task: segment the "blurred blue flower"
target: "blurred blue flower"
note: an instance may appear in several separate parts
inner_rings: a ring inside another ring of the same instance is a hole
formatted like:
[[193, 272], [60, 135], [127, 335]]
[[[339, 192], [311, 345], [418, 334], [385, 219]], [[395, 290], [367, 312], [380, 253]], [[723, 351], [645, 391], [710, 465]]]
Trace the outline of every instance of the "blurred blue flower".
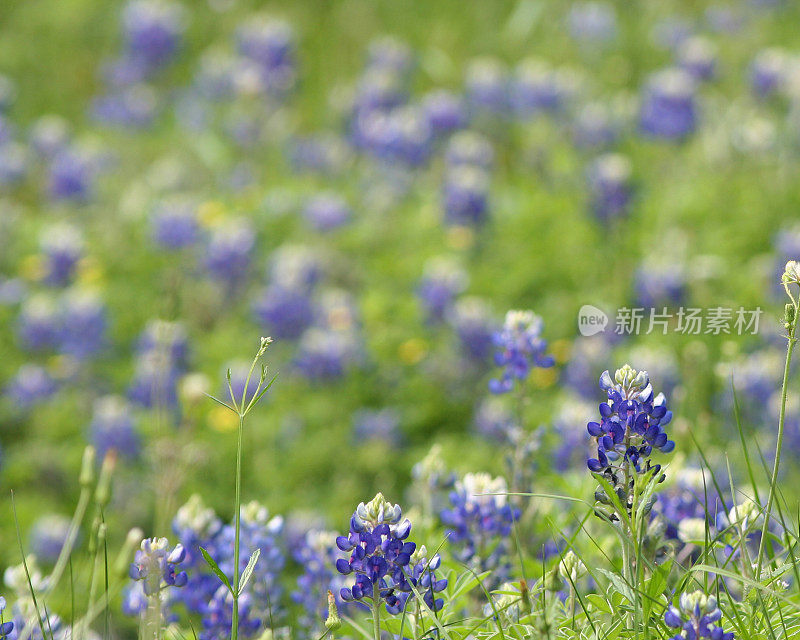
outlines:
[[171, 200], [158, 203], [153, 209], [151, 216], [152, 235], [156, 243], [167, 249], [178, 249], [192, 245], [198, 240], [200, 232], [197, 216], [196, 206], [192, 202]]
[[342, 197], [334, 192], [325, 191], [312, 196], [306, 203], [303, 209], [303, 215], [312, 227], [319, 231], [329, 231], [345, 225], [352, 218], [352, 209]]
[[694, 81], [685, 71], [678, 69], [666, 69], [651, 76], [644, 89], [639, 117], [639, 127], [645, 135], [657, 138], [676, 140], [684, 139], [695, 131], [698, 117]]
[[587, 178], [590, 195], [590, 206], [595, 216], [601, 221], [607, 221], [628, 214], [633, 193], [632, 180], [632, 167], [630, 161], [624, 156], [617, 154], [605, 154], [592, 161], [587, 170]]
[[5, 390], [7, 395], [15, 404], [24, 409], [29, 408], [50, 397], [57, 391], [57, 383], [44, 368], [35, 364], [29, 363], [21, 366], [15, 375], [8, 383]]
[[489, 388], [492, 393], [500, 394], [512, 391], [516, 381], [526, 379], [533, 367], [545, 368], [553, 366], [554, 362], [552, 356], [544, 355], [548, 345], [541, 335], [543, 328], [543, 320], [531, 311], [512, 310], [507, 312], [502, 329], [494, 333], [494, 342], [497, 349], [495, 353], [495, 364], [504, 369], [501, 378], [490, 380]]
[[98, 460], [104, 459], [107, 453], [112, 450], [129, 459], [134, 459], [139, 456], [141, 447], [140, 437], [135, 427], [130, 405], [120, 396], [109, 395], [97, 399], [94, 404], [92, 419], [88, 429], [89, 439], [97, 451]]
[[85, 245], [83, 236], [79, 229], [67, 223], [55, 223], [45, 228], [40, 237], [40, 248], [44, 258], [45, 268], [44, 282], [53, 286], [64, 286], [73, 280], [78, 263], [85, 254]]
[[508, 504], [507, 497], [508, 490], [505, 480], [500, 477], [494, 478], [486, 473], [469, 473], [455, 483], [455, 488], [450, 494], [450, 505], [440, 513], [441, 522], [448, 528], [449, 542], [453, 545], [457, 560], [470, 565], [476, 572], [493, 571], [487, 580], [487, 588], [491, 590], [506, 580], [511, 566], [509, 559], [511, 533], [515, 522], [521, 515], [520, 510]]

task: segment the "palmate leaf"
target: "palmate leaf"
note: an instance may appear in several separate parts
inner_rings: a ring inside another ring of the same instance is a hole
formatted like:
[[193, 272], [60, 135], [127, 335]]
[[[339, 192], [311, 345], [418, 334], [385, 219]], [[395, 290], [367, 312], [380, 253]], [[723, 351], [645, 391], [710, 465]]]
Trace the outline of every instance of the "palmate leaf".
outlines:
[[247, 565], [241, 577], [241, 580], [238, 589], [238, 594], [241, 594], [252, 575], [257, 562], [260, 556], [260, 549], [256, 549], [251, 555]]
[[233, 589], [228, 578], [223, 571], [219, 568], [217, 564], [207, 551], [203, 547], [199, 547], [200, 551], [208, 565], [227, 588], [230, 593], [235, 596]]

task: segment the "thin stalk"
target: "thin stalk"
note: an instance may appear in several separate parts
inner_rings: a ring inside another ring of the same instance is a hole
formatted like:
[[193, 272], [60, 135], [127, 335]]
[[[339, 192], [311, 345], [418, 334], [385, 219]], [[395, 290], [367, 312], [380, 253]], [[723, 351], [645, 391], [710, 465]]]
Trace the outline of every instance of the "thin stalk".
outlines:
[[[244, 415], [240, 412], [237, 439], [237, 451], [236, 468], [235, 491], [235, 513], [234, 520], [235, 524], [234, 555], [233, 606], [232, 617], [231, 640], [237, 640], [238, 634], [239, 602], [238, 604], [240, 577], [240, 516], [241, 502], [242, 448]], [[245, 385], [245, 394], [247, 389]]]
[[764, 554], [772, 508], [774, 502], [783, 443], [786, 407], [791, 360], [796, 341], [795, 337], [798, 321], [798, 303], [792, 298], [795, 310], [791, 323], [788, 329], [787, 342], [787, 352], [782, 382], [781, 401], [775, 457], [771, 478], [769, 493], [762, 528], [757, 559], [756, 580], [760, 581]]
[[373, 587], [372, 603], [373, 623], [373, 634], [374, 640], [381, 640], [380, 617], [380, 589], [378, 584], [374, 582]]

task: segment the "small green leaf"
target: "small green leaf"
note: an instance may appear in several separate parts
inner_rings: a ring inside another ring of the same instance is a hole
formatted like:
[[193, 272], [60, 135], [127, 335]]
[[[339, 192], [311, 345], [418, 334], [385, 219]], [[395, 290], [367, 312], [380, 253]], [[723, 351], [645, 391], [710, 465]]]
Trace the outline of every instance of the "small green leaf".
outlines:
[[247, 565], [243, 572], [236, 596], [241, 594], [249, 580], [250, 579], [260, 555], [260, 549], [256, 549], [251, 555]]
[[598, 571], [607, 577], [615, 591], [627, 599], [632, 605], [635, 601], [635, 597], [632, 589], [620, 575], [598, 567]]
[[229, 592], [233, 595], [233, 590], [228, 578], [209, 554], [203, 547], [199, 547], [202, 555], [212, 570], [227, 588]]

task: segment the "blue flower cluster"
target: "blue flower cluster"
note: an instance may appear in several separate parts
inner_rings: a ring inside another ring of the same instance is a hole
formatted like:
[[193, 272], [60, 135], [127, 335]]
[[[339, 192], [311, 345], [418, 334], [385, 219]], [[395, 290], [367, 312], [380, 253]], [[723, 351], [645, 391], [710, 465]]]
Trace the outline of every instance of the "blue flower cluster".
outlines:
[[134, 459], [139, 456], [141, 445], [140, 438], [135, 426], [130, 405], [120, 396], [108, 395], [95, 400], [92, 419], [89, 428], [89, 438], [97, 451], [98, 459], [103, 459], [108, 451], [114, 450], [126, 458]]
[[186, 572], [177, 570], [177, 566], [183, 562], [186, 556], [185, 548], [180, 543], [171, 550], [167, 538], [150, 538], [142, 541], [141, 547], [136, 553], [134, 561], [130, 566], [129, 574], [132, 580], [141, 581], [145, 595], [150, 596], [157, 596], [162, 589], [173, 586], [182, 587], [187, 584], [188, 578]]
[[553, 357], [545, 354], [547, 343], [541, 336], [543, 325], [542, 319], [531, 311], [512, 310], [507, 312], [502, 329], [494, 334], [494, 342], [497, 349], [495, 353], [495, 364], [504, 368], [502, 378], [490, 380], [489, 388], [492, 393], [499, 394], [511, 392], [517, 380], [525, 380], [533, 367], [547, 368], [554, 365]]
[[336, 596], [338, 611], [345, 613], [349, 605], [341, 600], [339, 594], [346, 582], [346, 578], [334, 570], [335, 564], [342, 556], [335, 543], [336, 534], [322, 530], [309, 530], [292, 551], [293, 560], [302, 568], [302, 573], [297, 579], [297, 587], [290, 595], [292, 601], [303, 608], [298, 621], [300, 626], [311, 635], [317, 636], [324, 631], [324, 622], [328, 613], [327, 596], [328, 590]]
[[[674, 449], [675, 443], [669, 439], [663, 427], [671, 421], [672, 414], [667, 408], [664, 394], [653, 397], [653, 390], [646, 371], [637, 371], [626, 365], [617, 371], [613, 381], [608, 370], [600, 377], [600, 387], [608, 394], [608, 401], [600, 404], [601, 422], [588, 422], [587, 431], [597, 442], [597, 457], [589, 459], [587, 463], [590, 470], [596, 473], [614, 473], [629, 465], [639, 473], [660, 471], [660, 465], [651, 466], [649, 458], [655, 448], [666, 454]], [[641, 463], [646, 460], [647, 465], [643, 470]]]
[[681, 594], [679, 607], [672, 606], [665, 612], [664, 621], [668, 627], [681, 630], [669, 640], [698, 640], [705, 638], [712, 640], [734, 640], [734, 632], [724, 632], [723, 628], [717, 624], [722, 617], [722, 613], [717, 604], [716, 598], [712, 595], [707, 595], [701, 591]]
[[178, 402], [177, 380], [185, 371], [188, 359], [188, 339], [183, 324], [157, 320], [148, 323], [138, 341], [134, 377], [130, 384], [128, 395], [133, 402], [146, 408], [163, 408], [176, 410]]
[[[234, 571], [232, 553], [234, 537], [234, 525], [222, 523], [212, 509], [207, 508], [198, 496], [193, 496], [177, 513], [172, 526], [187, 552], [186, 562], [189, 572], [188, 587], [178, 595], [188, 611], [202, 615], [201, 640], [216, 640], [229, 637], [232, 611], [232, 597], [212, 572], [201, 555], [199, 547], [204, 547], [223, 572], [231, 578]], [[252, 578], [239, 598], [240, 612], [240, 637], [252, 637], [262, 630], [271, 615], [276, 618], [282, 615], [282, 588], [279, 582], [285, 563], [285, 554], [283, 548], [283, 519], [279, 516], [270, 518], [267, 509], [255, 501], [241, 507], [241, 534], [240, 571], [244, 570], [253, 551], [260, 549], [260, 558], [255, 568]]]
[[655, 509], [666, 523], [666, 538], [683, 543], [704, 538], [706, 525], [712, 530], [711, 535], [714, 535], [714, 529], [718, 516], [725, 513], [725, 505], [710, 480], [702, 470], [686, 468], [678, 471], [675, 484], [658, 494]]
[[467, 473], [462, 479], [456, 482], [454, 490], [449, 494], [450, 506], [441, 512], [440, 517], [443, 524], [448, 527], [449, 540], [457, 549], [457, 557], [460, 561], [471, 565], [479, 572], [492, 570], [491, 586], [495, 587], [506, 579], [510, 566], [508, 557], [510, 552], [509, 539], [515, 522], [521, 515], [521, 511], [508, 503], [506, 481], [501, 477], [492, 478], [488, 473]]
[[404, 610], [414, 588], [424, 590], [423, 599], [430, 609], [440, 608], [444, 603], [434, 595], [446, 587], [447, 579], [436, 579], [434, 571], [439, 568], [440, 561], [437, 555], [429, 559], [419, 554], [416, 543], [407, 540], [411, 530], [411, 522], [407, 519], [401, 521], [402, 513], [400, 506], [391, 504], [379, 492], [370, 503], [360, 503], [351, 518], [349, 535], [336, 538], [336, 545], [340, 550], [351, 554], [349, 559], [336, 560], [336, 570], [343, 575], [356, 574], [353, 586], [341, 588], [340, 596], [345, 602], [369, 600], [376, 606], [383, 602], [389, 614], [397, 614]]

